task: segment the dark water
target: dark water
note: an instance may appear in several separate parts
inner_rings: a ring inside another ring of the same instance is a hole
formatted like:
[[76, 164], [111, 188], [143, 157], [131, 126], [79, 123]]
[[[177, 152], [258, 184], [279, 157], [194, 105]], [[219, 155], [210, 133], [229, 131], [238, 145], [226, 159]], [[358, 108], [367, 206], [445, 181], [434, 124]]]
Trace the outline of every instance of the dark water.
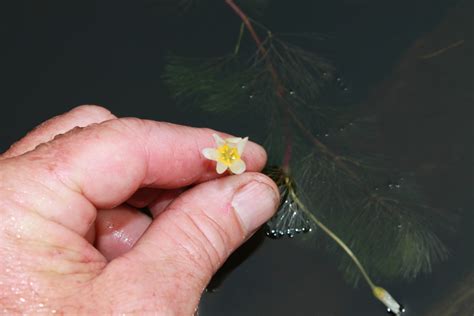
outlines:
[[[469, 1], [406, 1], [364, 0], [300, 1], [273, 1], [261, 19], [275, 31], [296, 32], [317, 32], [330, 38], [332, 45], [326, 52], [338, 66], [338, 71], [351, 86], [351, 97], [354, 102], [376, 105], [382, 118], [386, 151], [400, 159], [401, 163], [421, 170], [422, 181], [432, 203], [450, 214], [458, 214], [461, 219], [454, 232], [447, 237], [451, 251], [450, 260], [434, 267], [433, 274], [421, 277], [409, 283], [401, 281], [384, 284], [408, 309], [407, 315], [426, 315], [433, 304], [441, 302], [473, 268], [473, 154], [472, 139], [473, 71], [473, 4]], [[0, 73], [2, 106], [0, 121], [0, 147], [2, 151], [38, 123], [80, 104], [101, 104], [119, 116], [136, 116], [197, 126], [206, 126], [261, 138], [262, 125], [236, 126], [197, 111], [186, 111], [175, 107], [160, 79], [166, 54], [169, 50], [204, 56], [223, 54], [235, 41], [237, 20], [222, 1], [216, 1], [212, 10], [200, 9], [184, 16], [168, 13], [153, 0], [143, 1], [18, 1], [0, 5], [1, 25]], [[205, 294], [199, 315], [384, 315], [383, 306], [373, 299], [364, 284], [355, 290], [345, 282], [337, 269], [335, 259], [316, 247], [301, 243], [299, 239], [270, 240], [258, 235], [238, 253], [214, 282], [215, 292]], [[412, 63], [412, 56], [434, 52], [459, 40], [464, 41], [461, 45], [445, 52], [438, 64], [422, 67]], [[412, 92], [396, 88], [408, 83], [416, 87]], [[417, 47], [421, 38], [427, 47]]]

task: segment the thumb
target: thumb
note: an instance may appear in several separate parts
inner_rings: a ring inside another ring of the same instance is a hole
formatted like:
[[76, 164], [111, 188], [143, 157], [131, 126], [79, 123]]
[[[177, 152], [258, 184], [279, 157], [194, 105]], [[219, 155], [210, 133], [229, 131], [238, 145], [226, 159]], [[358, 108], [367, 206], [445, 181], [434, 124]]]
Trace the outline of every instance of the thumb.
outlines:
[[[135, 246], [126, 256], [143, 266], [134, 271], [147, 271], [146, 280], [152, 283], [154, 293], [164, 290], [159, 286], [164, 283], [168, 285], [173, 284], [168, 291], [173, 303], [174, 307], [180, 309], [186, 307], [195, 308], [204, 289], [213, 275], [233, 251], [252, 235], [255, 231], [273, 215], [279, 203], [279, 194], [275, 183], [263, 174], [249, 172], [244, 174], [225, 177], [200, 184], [185, 192], [172, 202], [165, 211], [158, 216]], [[189, 311], [181, 310], [185, 314]]]

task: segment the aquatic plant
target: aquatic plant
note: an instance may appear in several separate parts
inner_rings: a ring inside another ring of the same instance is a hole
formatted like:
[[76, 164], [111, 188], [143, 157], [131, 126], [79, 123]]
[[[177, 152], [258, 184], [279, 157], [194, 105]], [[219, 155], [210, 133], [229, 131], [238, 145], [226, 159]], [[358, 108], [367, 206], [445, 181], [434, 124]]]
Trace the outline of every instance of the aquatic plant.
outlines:
[[[269, 166], [265, 171], [279, 186], [282, 199], [278, 212], [267, 224], [269, 237], [276, 238], [311, 232], [332, 252], [340, 256], [340, 267], [347, 279], [355, 286], [361, 278], [366, 281], [375, 296], [396, 314], [402, 313], [402, 307], [383, 289], [375, 284], [373, 280], [392, 279], [412, 279], [421, 273], [430, 273], [433, 264], [446, 258], [448, 251], [437, 235], [434, 218], [439, 215], [438, 211], [428, 205], [413, 175], [397, 168], [389, 158], [374, 151], [370, 145], [375, 134], [377, 118], [345, 100], [331, 97], [337, 87], [338, 94], [347, 92], [347, 87], [337, 74], [336, 67], [326, 58], [295, 43], [319, 41], [319, 37], [309, 34], [288, 36], [275, 34], [271, 30], [252, 19], [232, 0], [224, 1], [242, 20], [234, 49], [225, 56], [208, 58], [169, 56], [163, 77], [178, 103], [197, 105], [209, 113], [230, 112], [262, 113], [268, 122], [266, 146], [269, 153]], [[242, 48], [243, 34], [250, 34], [255, 49]]]

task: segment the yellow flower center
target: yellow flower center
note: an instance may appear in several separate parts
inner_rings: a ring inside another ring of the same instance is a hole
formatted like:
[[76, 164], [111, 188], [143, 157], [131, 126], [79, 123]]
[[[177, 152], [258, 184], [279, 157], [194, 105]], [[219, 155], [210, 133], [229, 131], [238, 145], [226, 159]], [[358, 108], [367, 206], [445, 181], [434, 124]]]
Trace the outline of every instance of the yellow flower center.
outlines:
[[236, 147], [231, 147], [227, 144], [225, 144], [217, 148], [217, 150], [219, 154], [218, 161], [226, 165], [227, 166], [229, 166], [234, 162], [239, 159], [240, 159], [240, 156]]

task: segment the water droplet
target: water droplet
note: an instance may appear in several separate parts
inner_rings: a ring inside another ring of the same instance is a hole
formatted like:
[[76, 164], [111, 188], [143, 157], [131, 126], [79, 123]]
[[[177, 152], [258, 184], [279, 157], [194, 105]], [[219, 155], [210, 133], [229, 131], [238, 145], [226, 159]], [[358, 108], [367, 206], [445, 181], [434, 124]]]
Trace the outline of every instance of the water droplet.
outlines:
[[242, 86], [241, 84], [241, 89], [246, 89], [247, 87], [244, 83]]
[[290, 95], [295, 95], [295, 91], [291, 90], [289, 92]]
[[398, 189], [401, 187], [400, 184], [396, 184], [395, 187]]
[[249, 99], [253, 99], [254, 97], [254, 95], [249, 95]]
[[337, 76], [336, 81], [341, 82], [342, 79], [339, 77], [338, 78]]
[[20, 297], [19, 300], [21, 303], [25, 303], [26, 301], [26, 299], [22, 297]]
[[323, 136], [328, 137], [329, 137], [329, 134], [327, 133]]

